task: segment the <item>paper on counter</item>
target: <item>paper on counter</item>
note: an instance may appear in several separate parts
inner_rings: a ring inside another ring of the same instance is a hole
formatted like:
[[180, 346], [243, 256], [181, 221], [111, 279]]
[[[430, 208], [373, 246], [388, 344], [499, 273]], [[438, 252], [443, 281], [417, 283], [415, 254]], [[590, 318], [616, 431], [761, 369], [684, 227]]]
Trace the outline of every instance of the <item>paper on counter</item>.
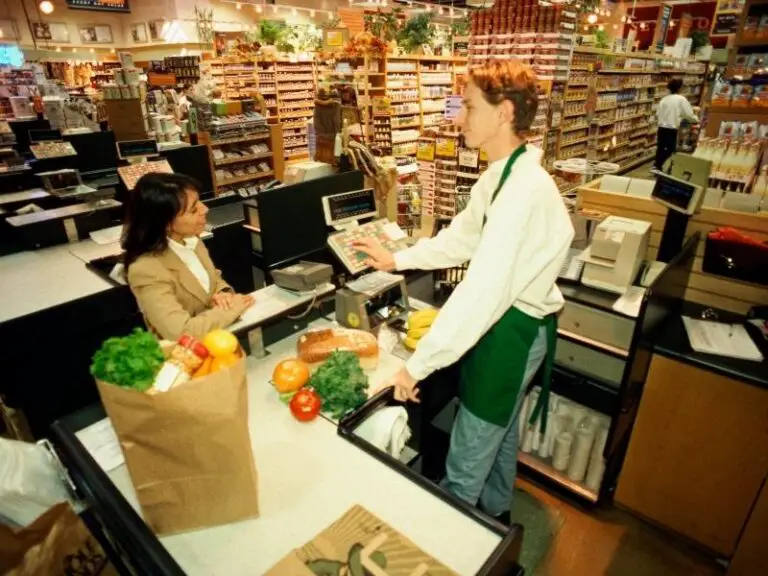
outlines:
[[386, 235], [393, 241], [398, 241], [407, 238], [407, 234], [400, 228], [396, 222], [389, 222], [383, 226], [383, 230]]
[[636, 318], [638, 317], [643, 299], [646, 292], [645, 288], [637, 286], [630, 286], [624, 294], [613, 303], [612, 308], [614, 311]]
[[397, 275], [381, 271], [374, 271], [346, 284], [346, 288], [370, 296], [375, 296], [385, 288], [401, 280], [402, 276]]
[[682, 319], [688, 335], [691, 346], [697, 352], [756, 361], [763, 361], [763, 356], [742, 324], [729, 324], [695, 319], [684, 316]]
[[105, 418], [79, 431], [75, 434], [77, 438], [94, 459], [99, 466], [106, 472], [108, 472], [124, 464], [125, 460], [117, 436], [109, 418]]
[[122, 233], [123, 227], [122, 225], [115, 226], [100, 230], [94, 231], [89, 233], [90, 238], [97, 244], [102, 245], [112, 244], [120, 241]]

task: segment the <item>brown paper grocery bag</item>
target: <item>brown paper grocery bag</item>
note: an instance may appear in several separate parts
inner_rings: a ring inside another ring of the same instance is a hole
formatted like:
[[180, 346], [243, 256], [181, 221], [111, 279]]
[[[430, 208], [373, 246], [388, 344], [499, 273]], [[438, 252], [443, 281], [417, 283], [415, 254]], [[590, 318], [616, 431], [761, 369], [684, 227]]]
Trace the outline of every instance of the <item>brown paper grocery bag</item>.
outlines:
[[264, 576], [308, 576], [314, 574], [346, 574], [353, 576], [455, 576], [454, 572], [434, 558], [420, 549], [402, 534], [359, 505], [355, 505], [340, 518], [302, 547], [294, 550], [268, 571]]
[[0, 573], [9, 576], [68, 576], [76, 574], [87, 574], [91, 576], [118, 576], [117, 571], [107, 557], [101, 546], [90, 533], [83, 522], [72, 510], [68, 503], [61, 503], [48, 510], [27, 527], [16, 530], [0, 524]]
[[111, 420], [124, 453], [127, 466], [146, 522], [158, 535], [229, 523], [258, 516], [257, 477], [248, 428], [248, 401], [245, 357], [235, 365], [204, 377], [191, 380], [166, 392], [153, 395], [97, 381], [103, 404]]

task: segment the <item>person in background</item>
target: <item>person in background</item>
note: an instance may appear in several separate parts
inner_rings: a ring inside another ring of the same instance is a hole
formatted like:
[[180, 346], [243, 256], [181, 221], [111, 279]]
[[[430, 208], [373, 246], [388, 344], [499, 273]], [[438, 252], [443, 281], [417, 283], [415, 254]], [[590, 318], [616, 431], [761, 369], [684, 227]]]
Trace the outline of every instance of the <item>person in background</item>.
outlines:
[[679, 93], [684, 83], [681, 78], [673, 78], [667, 85], [670, 93], [660, 100], [657, 111], [658, 130], [657, 135], [657, 147], [654, 165], [657, 170], [662, 170], [664, 164], [669, 157], [677, 151], [678, 130], [683, 119], [693, 123], [698, 123], [699, 119], [687, 98]]
[[208, 209], [199, 199], [200, 184], [192, 178], [179, 174], [152, 173], [142, 177], [129, 197], [121, 247], [125, 250], [123, 263], [129, 285], [137, 301], [148, 328], [164, 339], [177, 340], [183, 333], [202, 339], [207, 332], [217, 328], [225, 328], [236, 321], [253, 302], [252, 296], [238, 294], [223, 280], [219, 271], [215, 269], [207, 250], [199, 235], [204, 231]]
[[525, 143], [525, 136], [535, 117], [538, 104], [537, 81], [532, 69], [516, 60], [496, 61], [471, 69], [457, 122], [468, 147], [484, 149], [490, 164], [473, 187], [467, 207], [455, 217], [447, 229], [407, 250], [392, 254], [374, 240], [362, 240], [355, 247], [369, 256], [368, 265], [383, 271], [415, 269], [431, 270], [458, 266], [470, 261], [463, 280], [454, 290], [403, 369], [384, 385], [394, 386], [395, 399], [418, 401], [418, 383], [439, 369], [460, 362], [460, 406], [453, 426], [443, 488], [503, 522], [508, 522], [516, 472], [519, 409], [526, 390], [538, 372], [542, 388], [533, 421], [540, 415], [545, 426], [556, 331], [556, 314], [565, 302], [555, 283], [574, 236], [572, 222], [554, 181], [541, 165], [542, 151]]

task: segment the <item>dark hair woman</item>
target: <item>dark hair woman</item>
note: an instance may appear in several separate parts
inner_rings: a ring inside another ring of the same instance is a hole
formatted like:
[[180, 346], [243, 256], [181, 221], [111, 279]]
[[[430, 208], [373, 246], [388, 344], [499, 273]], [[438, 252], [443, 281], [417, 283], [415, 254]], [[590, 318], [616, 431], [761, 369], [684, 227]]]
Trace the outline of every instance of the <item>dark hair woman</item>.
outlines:
[[236, 294], [215, 268], [199, 235], [204, 231], [208, 209], [199, 199], [200, 187], [198, 182], [184, 175], [154, 173], [143, 176], [129, 196], [122, 242], [127, 279], [149, 328], [164, 339], [176, 340], [184, 332], [200, 339], [212, 329], [228, 327], [254, 302], [251, 296]]

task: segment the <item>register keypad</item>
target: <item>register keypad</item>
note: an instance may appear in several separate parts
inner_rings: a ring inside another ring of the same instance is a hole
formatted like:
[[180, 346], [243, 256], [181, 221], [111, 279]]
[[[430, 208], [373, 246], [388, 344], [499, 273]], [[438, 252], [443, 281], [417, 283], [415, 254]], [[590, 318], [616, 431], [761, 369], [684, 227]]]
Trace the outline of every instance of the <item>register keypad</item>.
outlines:
[[364, 238], [374, 238], [384, 247], [391, 252], [396, 252], [406, 247], [406, 243], [402, 240], [392, 240], [385, 230], [385, 226], [390, 222], [385, 219], [380, 219], [351, 229], [335, 233], [329, 236], [328, 241], [329, 245], [348, 270], [354, 275], [367, 269], [365, 262], [367, 255], [353, 248], [352, 243]]

